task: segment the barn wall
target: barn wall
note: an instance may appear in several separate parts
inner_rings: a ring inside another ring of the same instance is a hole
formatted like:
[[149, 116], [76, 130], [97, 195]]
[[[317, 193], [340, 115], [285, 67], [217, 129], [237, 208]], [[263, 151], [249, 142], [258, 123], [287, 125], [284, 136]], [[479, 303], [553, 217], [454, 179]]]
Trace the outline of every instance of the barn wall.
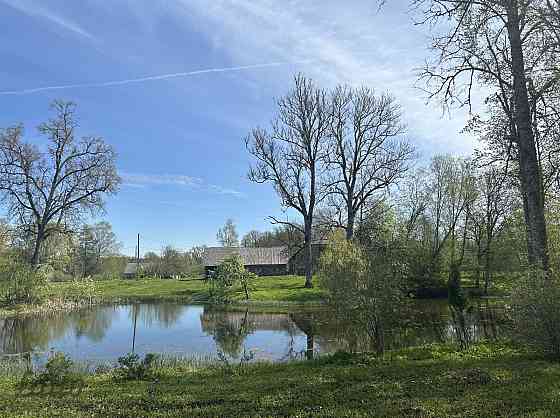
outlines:
[[287, 265], [248, 265], [244, 267], [249, 271], [258, 275], [259, 276], [268, 276], [287, 275], [288, 271]]
[[[289, 261], [289, 273], [297, 275], [305, 275], [305, 253], [303, 248], [292, 256]], [[322, 253], [327, 246], [323, 244], [312, 244], [312, 269], [315, 274], [318, 270], [320, 257]]]
[[[273, 276], [288, 275], [288, 266], [284, 264], [285, 265], [245, 265], [245, 269], [259, 276]], [[218, 268], [214, 266], [205, 266], [205, 276], [210, 277]]]

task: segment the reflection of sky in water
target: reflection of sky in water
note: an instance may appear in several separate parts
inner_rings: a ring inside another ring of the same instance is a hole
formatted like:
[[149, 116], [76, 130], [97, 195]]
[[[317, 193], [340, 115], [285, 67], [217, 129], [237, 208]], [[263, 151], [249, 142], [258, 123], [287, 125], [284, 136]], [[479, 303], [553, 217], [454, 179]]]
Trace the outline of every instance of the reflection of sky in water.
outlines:
[[[167, 303], [118, 306], [100, 306], [73, 312], [62, 312], [51, 315], [0, 320], [0, 354], [14, 354], [33, 350], [37, 352], [60, 351], [67, 353], [76, 360], [113, 361], [132, 349], [134, 317], [137, 319], [135, 350], [139, 355], [150, 352], [203, 359], [216, 357], [218, 349], [232, 358], [238, 359], [244, 354], [252, 353], [256, 359], [280, 361], [303, 356], [308, 344], [306, 332], [314, 334], [314, 352], [328, 352], [347, 347], [345, 340], [337, 332], [338, 328], [329, 323], [329, 313], [324, 311], [284, 314], [249, 312], [242, 310], [228, 312], [214, 308]], [[413, 345], [437, 340], [439, 335], [449, 338], [455, 333], [447, 315], [447, 308], [441, 303], [427, 313], [427, 304], [419, 304], [419, 310], [427, 314], [420, 327], [404, 332], [395, 340], [397, 345]], [[477, 316], [467, 321], [474, 334], [484, 327], [477, 325]]]

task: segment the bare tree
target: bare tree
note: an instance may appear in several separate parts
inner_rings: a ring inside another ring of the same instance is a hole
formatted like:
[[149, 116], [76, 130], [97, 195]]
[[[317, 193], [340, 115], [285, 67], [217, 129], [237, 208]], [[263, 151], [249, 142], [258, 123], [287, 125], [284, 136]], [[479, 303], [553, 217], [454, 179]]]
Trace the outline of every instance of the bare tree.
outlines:
[[397, 208], [405, 226], [405, 237], [406, 241], [413, 239], [420, 239], [422, 234], [415, 234], [419, 222], [426, 214], [429, 202], [429, 192], [426, 186], [427, 176], [427, 170], [420, 168], [409, 174], [402, 185], [397, 201], [398, 203]]
[[101, 221], [91, 226], [96, 259], [97, 264], [100, 264], [102, 257], [118, 255], [122, 245], [118, 240], [112, 229], [112, 225], [106, 221]]
[[498, 102], [508, 120], [508, 138], [517, 149], [518, 173], [524, 209], [529, 263], [547, 269], [548, 261], [542, 178], [539, 168], [535, 131], [532, 116], [536, 103], [558, 84], [560, 77], [558, 69], [559, 44], [558, 15], [557, 1], [536, 0], [415, 0], [416, 5], [425, 6], [425, 22], [434, 23], [442, 20], [449, 30], [443, 35], [435, 37], [432, 46], [439, 54], [437, 61], [426, 67], [423, 73], [433, 96], [440, 95], [447, 104], [457, 101], [462, 104], [471, 104], [471, 93], [476, 82], [494, 91], [492, 97]]
[[111, 146], [107, 144], [99, 137], [84, 137], [77, 140], [75, 131], [78, 126], [75, 116], [75, 106], [72, 102], [56, 101], [52, 105], [55, 114], [54, 118], [40, 125], [38, 131], [48, 139], [48, 147], [44, 152], [37, 146], [23, 140], [23, 127], [18, 126], [0, 131], [0, 189], [9, 213], [16, 221], [25, 226], [34, 237], [34, 246], [31, 258], [32, 264], [37, 265], [40, 261], [41, 246], [46, 237], [57, 231], [67, 230], [67, 224], [78, 219], [86, 213], [95, 213], [104, 209], [104, 196], [117, 192], [120, 181], [115, 165], [115, 154]]
[[[339, 217], [346, 231], [347, 240], [352, 238], [357, 214], [374, 198], [379, 199], [379, 194], [397, 182], [408, 170], [414, 152], [412, 145], [398, 138], [406, 131], [401, 121], [401, 109], [392, 96], [386, 93], [379, 96], [371, 89], [363, 87], [359, 89], [340, 86], [333, 91], [331, 99], [332, 113], [330, 132], [331, 141], [329, 163], [332, 169], [333, 206], [343, 209], [343, 215]], [[342, 202], [338, 206], [336, 199]]]
[[484, 290], [487, 295], [491, 279], [493, 256], [493, 247], [494, 241], [501, 231], [508, 217], [512, 212], [518, 202], [508, 181], [507, 174], [502, 166], [492, 165], [480, 169], [477, 178], [477, 196], [471, 208], [471, 236], [477, 248], [477, 284], [479, 284], [480, 273], [479, 272], [480, 266], [484, 266]]
[[432, 226], [431, 230], [430, 245], [430, 260], [427, 274], [431, 274], [434, 267], [445, 245], [450, 242], [452, 264], [457, 261], [455, 257], [456, 235], [459, 223], [473, 198], [471, 170], [467, 161], [449, 156], [436, 156], [432, 160], [426, 179], [428, 197], [425, 214], [429, 217]]
[[256, 230], [252, 230], [250, 231], [244, 235], [241, 241], [241, 246], [246, 247], [258, 247], [260, 241], [263, 236], [264, 235], [260, 232]]
[[326, 171], [327, 147], [327, 137], [330, 124], [327, 94], [309, 79], [300, 74], [295, 77], [295, 86], [286, 96], [278, 100], [278, 116], [272, 123], [270, 130], [255, 128], [246, 140], [247, 149], [256, 158], [256, 163], [249, 171], [249, 179], [258, 183], [270, 182], [280, 197], [284, 207], [293, 209], [303, 216], [303, 228], [293, 222], [285, 221], [272, 217], [273, 223], [289, 225], [303, 232], [306, 258], [306, 287], [312, 287], [312, 239], [313, 219], [316, 208], [327, 196], [328, 187], [320, 183]]
[[225, 224], [223, 228], [219, 228], [216, 236], [218, 241], [222, 246], [227, 247], [238, 247], [239, 245], [238, 233], [237, 232], [236, 227], [232, 219], [227, 219]]

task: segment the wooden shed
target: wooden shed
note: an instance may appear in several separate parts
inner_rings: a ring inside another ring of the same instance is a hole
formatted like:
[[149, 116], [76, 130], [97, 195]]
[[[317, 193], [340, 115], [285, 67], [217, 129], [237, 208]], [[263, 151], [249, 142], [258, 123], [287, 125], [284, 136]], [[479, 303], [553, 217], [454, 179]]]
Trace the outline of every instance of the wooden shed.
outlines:
[[260, 276], [282, 275], [286, 275], [288, 272], [289, 254], [288, 247], [251, 248], [241, 247], [210, 247], [205, 249], [203, 257], [203, 262], [206, 276], [213, 274], [218, 266], [227, 258], [236, 255], [240, 256], [246, 269]]

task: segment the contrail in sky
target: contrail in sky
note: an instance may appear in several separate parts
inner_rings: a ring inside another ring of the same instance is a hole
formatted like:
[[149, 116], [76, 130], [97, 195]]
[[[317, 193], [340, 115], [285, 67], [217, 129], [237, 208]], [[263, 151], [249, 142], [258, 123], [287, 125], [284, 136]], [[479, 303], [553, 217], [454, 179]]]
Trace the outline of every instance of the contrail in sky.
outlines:
[[23, 95], [37, 93], [47, 91], [71, 89], [80, 88], [91, 88], [117, 86], [138, 83], [184, 77], [210, 73], [234, 72], [246, 70], [281, 66], [291, 64], [300, 64], [310, 61], [300, 61], [298, 62], [278, 62], [240, 66], [197, 70], [193, 71], [164, 74], [129, 79], [92, 83], [69, 84], [63, 85], [48, 86], [33, 88], [8, 91], [0, 91], [0, 95]]

